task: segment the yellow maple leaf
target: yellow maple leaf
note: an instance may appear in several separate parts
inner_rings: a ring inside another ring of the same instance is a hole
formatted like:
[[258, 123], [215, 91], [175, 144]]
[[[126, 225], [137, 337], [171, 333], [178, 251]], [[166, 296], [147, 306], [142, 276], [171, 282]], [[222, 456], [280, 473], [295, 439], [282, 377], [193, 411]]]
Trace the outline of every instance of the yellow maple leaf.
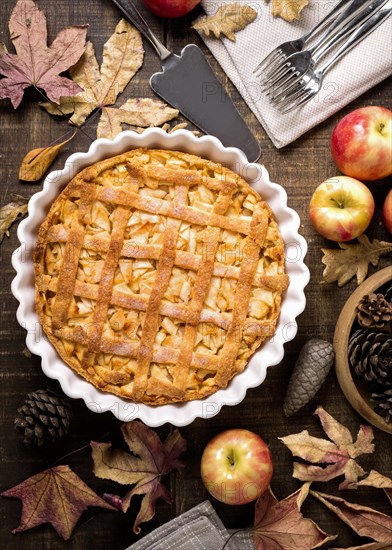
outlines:
[[[279, 16], [285, 20], [291, 22], [299, 19], [301, 11], [309, 4], [309, 0], [272, 0], [271, 5], [271, 11], [273, 16], [275, 17]], [[265, 0], [268, 2], [271, 0]]]
[[235, 2], [235, 3], [224, 4], [217, 10], [215, 14], [208, 16], [202, 16], [191, 26], [208, 37], [212, 33], [217, 39], [222, 34], [231, 40], [235, 42], [235, 33], [244, 28], [250, 23], [256, 19], [257, 13], [252, 7]]
[[59, 109], [54, 103], [46, 103], [40, 104], [51, 114], [56, 115], [71, 114], [70, 123], [80, 126], [85, 122], [87, 117], [97, 108], [102, 108], [115, 103], [116, 99], [139, 69], [143, 63], [144, 51], [141, 36], [138, 30], [125, 20], [121, 20], [116, 27], [115, 32], [104, 45], [103, 54], [103, 61], [100, 69], [96, 59], [93, 44], [88, 42], [84, 53], [76, 65], [69, 70], [73, 81], [82, 87], [84, 91], [72, 97], [66, 96], [61, 98]]

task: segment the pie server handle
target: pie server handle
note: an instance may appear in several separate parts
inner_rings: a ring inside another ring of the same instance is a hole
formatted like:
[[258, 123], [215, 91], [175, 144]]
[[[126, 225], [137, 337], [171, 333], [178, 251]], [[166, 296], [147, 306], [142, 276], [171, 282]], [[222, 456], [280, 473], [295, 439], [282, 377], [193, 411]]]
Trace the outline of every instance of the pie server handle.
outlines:
[[216, 76], [200, 48], [193, 44], [186, 46], [178, 56], [169, 51], [154, 34], [132, 0], [111, 0], [119, 7], [153, 47], [161, 60], [163, 71], [153, 74], [150, 80], [150, 85], [154, 92], [174, 107], [178, 109], [184, 116], [205, 133], [215, 136], [227, 147], [234, 146], [242, 150], [250, 162], [254, 162], [259, 159], [261, 152], [260, 146]]

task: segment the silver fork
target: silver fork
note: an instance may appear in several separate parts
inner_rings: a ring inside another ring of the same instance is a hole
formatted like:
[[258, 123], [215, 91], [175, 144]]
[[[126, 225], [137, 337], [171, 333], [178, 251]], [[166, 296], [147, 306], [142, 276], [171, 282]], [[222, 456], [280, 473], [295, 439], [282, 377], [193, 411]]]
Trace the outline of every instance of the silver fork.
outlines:
[[[352, 18], [360, 13], [364, 14], [364, 10], [370, 9], [370, 13], [366, 12], [368, 17], [374, 8], [374, 0], [352, 0], [348, 7], [336, 18], [314, 45], [306, 50], [293, 54], [282, 63], [277, 66], [272, 67], [266, 74], [264, 84], [261, 89], [267, 90], [267, 95], [274, 93], [282, 86], [286, 85], [287, 82], [298, 80], [305, 73], [309, 66], [313, 55], [328, 40], [334, 37], [345, 28]], [[377, 4], [382, 4], [384, 0], [378, 0]]]
[[361, 11], [348, 22], [346, 26], [335, 35], [320, 46], [313, 49], [313, 55], [306, 55], [302, 56], [302, 54], [308, 54], [308, 51], [301, 54], [296, 54], [292, 56], [293, 64], [296, 68], [294, 73], [290, 73], [290, 75], [280, 81], [266, 94], [270, 96], [270, 101], [276, 105], [285, 101], [289, 94], [296, 91], [299, 81], [308, 73], [313, 71], [319, 61], [329, 49], [343, 39], [351, 35], [352, 31], [381, 9], [389, 0], [373, 0], [365, 9]]
[[279, 66], [279, 64], [291, 55], [302, 50], [307, 43], [309, 41], [328, 23], [334, 19], [342, 10], [346, 5], [350, 4], [352, 0], [341, 0], [315, 27], [296, 40], [285, 42], [277, 47], [260, 62], [253, 72], [256, 77], [260, 77], [267, 67]]
[[342, 45], [329, 60], [322, 65], [319, 70], [309, 70], [303, 77], [299, 85], [299, 90], [288, 96], [289, 102], [284, 108], [279, 110], [283, 113], [287, 113], [295, 109], [304, 104], [314, 97], [321, 89], [324, 75], [331, 67], [335, 63], [351, 49], [360, 42], [380, 25], [384, 22], [386, 18], [390, 16], [392, 12], [392, 0], [388, 0], [385, 6], [375, 14], [369, 18], [360, 26], [354, 32], [347, 41], [345, 41]]

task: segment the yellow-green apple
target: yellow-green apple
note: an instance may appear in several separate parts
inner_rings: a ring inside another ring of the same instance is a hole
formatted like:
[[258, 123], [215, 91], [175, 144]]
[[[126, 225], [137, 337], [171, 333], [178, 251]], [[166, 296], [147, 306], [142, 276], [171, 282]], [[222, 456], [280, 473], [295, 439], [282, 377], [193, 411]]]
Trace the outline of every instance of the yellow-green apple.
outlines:
[[201, 0], [143, 0], [148, 9], [160, 17], [171, 18], [178, 17], [184, 15], [192, 10]]
[[371, 181], [384, 178], [392, 174], [392, 111], [384, 107], [368, 106], [353, 111], [341, 119], [333, 131], [331, 141], [331, 150], [336, 165], [343, 174], [356, 178], [362, 181]]
[[386, 228], [389, 232], [391, 235], [392, 233], [392, 188], [387, 195], [383, 204], [382, 215], [383, 221]]
[[222, 502], [233, 505], [246, 504], [258, 498], [267, 488], [272, 476], [273, 468], [271, 455], [268, 447], [261, 437], [251, 431], [243, 429], [231, 429], [223, 432], [214, 437], [207, 445], [204, 450], [201, 461], [201, 477], [206, 488], [214, 498]]
[[373, 216], [375, 205], [373, 197], [369, 189], [361, 182], [353, 178], [345, 176], [336, 176], [325, 181], [317, 187], [311, 199], [309, 212], [311, 221], [316, 230], [324, 237], [333, 241], [342, 242], [351, 240], [359, 236], [366, 230]]

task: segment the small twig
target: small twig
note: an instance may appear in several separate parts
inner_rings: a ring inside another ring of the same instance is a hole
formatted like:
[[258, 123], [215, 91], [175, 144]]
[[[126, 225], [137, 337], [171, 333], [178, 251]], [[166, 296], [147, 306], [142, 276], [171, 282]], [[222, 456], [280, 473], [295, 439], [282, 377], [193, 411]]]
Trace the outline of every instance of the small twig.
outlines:
[[[47, 96], [36, 86], [34, 86], [34, 87], [43, 98], [47, 101], [55, 105], [55, 107], [59, 112], [62, 115], [67, 118], [68, 121], [71, 121], [71, 117], [64, 113], [60, 107], [60, 106], [55, 103], [51, 102]], [[82, 128], [81, 126], [78, 126], [72, 123], [74, 127], [78, 130], [79, 130], [92, 142], [94, 141]], [[89, 117], [91, 118], [95, 117], [94, 116], [94, 114], [93, 117]]]
[[[87, 444], [83, 446], [64, 455], [55, 461], [54, 464], [55, 465], [57, 464], [64, 459], [69, 457], [89, 447], [90, 447], [90, 443]], [[93, 440], [99, 441], [103, 439], [108, 436], [111, 432], [109, 431], [105, 433], [105, 434], [98, 438]]]

